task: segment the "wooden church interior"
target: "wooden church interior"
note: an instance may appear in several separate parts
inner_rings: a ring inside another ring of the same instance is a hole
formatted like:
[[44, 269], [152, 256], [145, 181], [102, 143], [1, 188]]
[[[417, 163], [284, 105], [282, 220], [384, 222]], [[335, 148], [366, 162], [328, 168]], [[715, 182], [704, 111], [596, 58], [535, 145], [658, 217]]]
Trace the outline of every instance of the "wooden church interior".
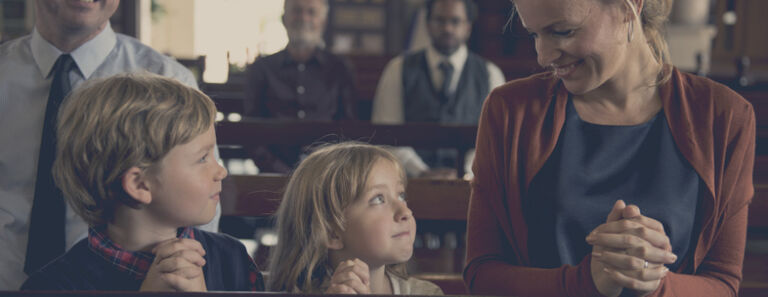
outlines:
[[[271, 215], [276, 211], [287, 176], [257, 172], [249, 161], [248, 146], [269, 144], [310, 145], [325, 141], [360, 140], [376, 144], [405, 145], [421, 148], [452, 148], [463, 153], [475, 146], [476, 126], [448, 126], [435, 124], [374, 125], [370, 123], [372, 103], [378, 81], [388, 61], [406, 49], [412, 21], [423, 0], [330, 0], [331, 8], [325, 38], [329, 48], [348, 59], [354, 67], [355, 75], [357, 121], [324, 122], [274, 121], [242, 117], [245, 78], [244, 67], [223, 59], [228, 71], [225, 79], [211, 82], [204, 79], [204, 73], [214, 67], [209, 56], [203, 55], [169, 53], [197, 74], [199, 88], [214, 100], [221, 115], [216, 128], [221, 157], [230, 171], [221, 198], [222, 208], [221, 231], [251, 242], [254, 258], [263, 267], [269, 247], [275, 239], [270, 233]], [[670, 23], [668, 39], [673, 51], [673, 61], [680, 69], [708, 77], [737, 91], [753, 105], [757, 116], [757, 144], [754, 174], [755, 196], [749, 209], [748, 236], [740, 296], [768, 296], [768, 39], [766, 35], [768, 0], [703, 0], [710, 5], [706, 23], [696, 25]], [[436, 282], [448, 294], [467, 295], [461, 276], [464, 262], [466, 217], [470, 191], [468, 180], [463, 178], [445, 180], [414, 178], [408, 181], [409, 204], [418, 222], [418, 232], [415, 253], [409, 267], [415, 275]], [[536, 53], [530, 38], [517, 20], [505, 30], [512, 4], [505, 0], [477, 1], [480, 16], [474, 24], [468, 45], [469, 49], [498, 65], [508, 81], [543, 71], [536, 61]], [[118, 12], [111, 20], [115, 31], [140, 38], [148, 11], [171, 1], [122, 0]], [[29, 32], [29, 0], [3, 0], [0, 4], [0, 40], [6, 41]], [[249, 35], [249, 28], [234, 28], [226, 34]], [[685, 52], [697, 42], [705, 44], [699, 52]], [[464, 176], [464, 164], [459, 163], [456, 168], [459, 178]], [[246, 65], [260, 55], [251, 50]], [[167, 7], [159, 16], [173, 14], [173, 7]], [[228, 58], [244, 50], [239, 48], [227, 53]], [[703, 36], [703, 43], [690, 36], [697, 34]], [[183, 34], [177, 26], [173, 34]], [[346, 42], [343, 47], [334, 42]], [[208, 293], [213, 296], [227, 293]]]

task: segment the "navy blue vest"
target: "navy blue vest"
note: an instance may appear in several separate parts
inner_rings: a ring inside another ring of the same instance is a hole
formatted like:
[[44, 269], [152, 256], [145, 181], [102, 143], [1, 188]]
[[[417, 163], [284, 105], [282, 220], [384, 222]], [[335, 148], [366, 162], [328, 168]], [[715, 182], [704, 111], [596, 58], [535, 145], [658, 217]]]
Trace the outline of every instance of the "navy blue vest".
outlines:
[[[118, 270], [115, 265], [101, 257], [90, 249], [86, 238], [82, 240], [66, 253], [36, 272], [22, 285], [21, 290], [69, 291], [73, 290], [84, 291], [88, 290], [107, 291], [137, 291], [140, 287], [143, 280], [137, 279], [123, 271]], [[208, 291], [251, 291], [250, 271], [249, 267], [251, 261], [243, 245], [236, 239], [225, 234], [212, 233], [195, 229], [195, 240], [199, 241], [206, 252], [205, 258], [206, 264], [203, 268]], [[264, 290], [263, 278], [257, 280], [257, 289]]]
[[469, 53], [456, 90], [453, 95], [444, 102], [440, 99], [439, 91], [434, 88], [426, 58], [426, 49], [406, 56], [403, 60], [403, 75], [402, 73], [405, 122], [426, 122], [455, 124], [476, 125], [479, 118], [482, 105], [489, 92], [489, 75], [485, 59], [473, 53]]

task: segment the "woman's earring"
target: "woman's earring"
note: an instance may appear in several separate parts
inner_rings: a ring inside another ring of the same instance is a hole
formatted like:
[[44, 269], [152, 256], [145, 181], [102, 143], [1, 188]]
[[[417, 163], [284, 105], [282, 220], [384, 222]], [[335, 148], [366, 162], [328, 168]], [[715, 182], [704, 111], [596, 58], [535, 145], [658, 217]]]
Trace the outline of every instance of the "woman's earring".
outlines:
[[632, 39], [633, 27], [634, 27], [633, 23], [635, 23], [631, 20], [629, 21], [628, 30], [628, 43], [631, 43]]

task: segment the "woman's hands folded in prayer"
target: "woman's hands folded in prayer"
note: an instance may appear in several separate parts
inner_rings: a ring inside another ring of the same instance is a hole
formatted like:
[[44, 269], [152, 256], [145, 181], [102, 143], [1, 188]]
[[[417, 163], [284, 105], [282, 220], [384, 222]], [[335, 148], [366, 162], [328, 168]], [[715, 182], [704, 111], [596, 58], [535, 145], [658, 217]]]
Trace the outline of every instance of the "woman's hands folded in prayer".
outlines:
[[651, 218], [642, 215], [638, 207], [633, 205], [627, 206], [622, 200], [618, 200], [609, 214], [605, 223], [597, 227], [587, 236], [586, 240], [593, 248], [591, 263], [591, 273], [595, 284], [599, 292], [605, 296], [614, 297], [619, 295], [624, 288], [632, 290], [636, 296], [647, 296], [658, 288], [662, 279], [669, 271], [663, 264], [673, 264], [678, 258], [671, 252], [670, 241], [661, 223]]

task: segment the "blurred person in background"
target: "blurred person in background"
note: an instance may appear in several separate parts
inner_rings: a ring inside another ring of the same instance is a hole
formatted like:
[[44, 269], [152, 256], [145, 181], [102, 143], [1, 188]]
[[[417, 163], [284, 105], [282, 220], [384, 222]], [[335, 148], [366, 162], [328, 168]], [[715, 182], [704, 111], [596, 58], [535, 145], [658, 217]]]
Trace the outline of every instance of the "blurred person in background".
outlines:
[[[356, 118], [355, 105], [356, 101], [352, 66], [345, 60], [333, 54], [325, 48], [324, 36], [329, 10], [328, 0], [285, 0], [283, 22], [288, 34], [289, 42], [285, 49], [272, 55], [260, 58], [247, 68], [246, 99], [244, 103], [244, 116], [271, 119], [305, 121], [321, 121], [348, 120]], [[261, 172], [287, 173], [299, 159], [303, 149], [297, 146], [269, 146], [252, 148], [252, 157]]]
[[[505, 82], [505, 78], [499, 67], [467, 49], [466, 43], [472, 30], [472, 25], [478, 14], [476, 4], [471, 0], [431, 0], [426, 2], [427, 15], [427, 26], [431, 43], [426, 49], [400, 55], [388, 63], [378, 84], [373, 104], [372, 122], [376, 124], [401, 124], [409, 122], [426, 122], [450, 124], [476, 125], [484, 100], [491, 90]], [[456, 176], [456, 165], [459, 157], [454, 150], [415, 150], [409, 147], [400, 147], [393, 151], [403, 164], [409, 176], [452, 178]], [[473, 151], [470, 151], [467, 164], [471, 164]]]

